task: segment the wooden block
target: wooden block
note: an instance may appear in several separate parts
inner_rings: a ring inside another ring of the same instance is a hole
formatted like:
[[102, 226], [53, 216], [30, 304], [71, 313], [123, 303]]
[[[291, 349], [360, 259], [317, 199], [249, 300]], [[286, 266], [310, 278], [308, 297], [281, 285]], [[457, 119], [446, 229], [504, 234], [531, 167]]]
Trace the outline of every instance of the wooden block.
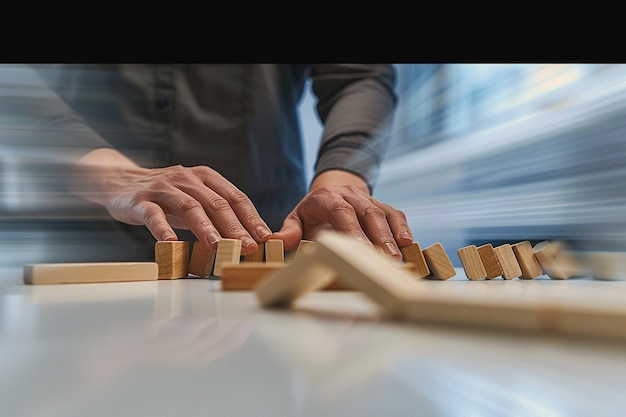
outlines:
[[189, 262], [189, 241], [157, 241], [155, 244], [155, 260], [159, 267], [159, 274], [158, 279], [171, 279], [186, 278], [188, 274]]
[[567, 279], [579, 272], [581, 269], [581, 263], [570, 253], [566, 249], [563, 243], [558, 241], [554, 242], [544, 241], [536, 244], [533, 248], [533, 252], [546, 275], [553, 279]]
[[487, 277], [487, 273], [484, 267], [476, 245], [469, 245], [456, 250], [465, 272], [468, 279], [475, 280], [483, 279]]
[[413, 242], [412, 244], [404, 247], [401, 247], [400, 250], [402, 254], [403, 262], [410, 265], [414, 274], [415, 275], [420, 278], [430, 276], [430, 270], [420, 246], [418, 242]]
[[493, 248], [492, 244], [488, 244], [480, 245], [477, 249], [483, 265], [485, 269], [486, 273], [486, 278], [491, 279], [502, 276], [503, 272]]
[[245, 262], [238, 264], [223, 265], [221, 278], [222, 290], [226, 291], [235, 290], [252, 290], [260, 280], [262, 278], [269, 273], [285, 267], [288, 264], [281, 262]]
[[601, 280], [621, 281], [626, 280], [626, 253], [615, 251], [598, 251], [589, 253], [589, 262], [591, 271], [590, 271], [594, 279]]
[[533, 252], [532, 246], [529, 241], [523, 241], [511, 245], [512, 248], [519, 265], [522, 272], [520, 276], [521, 279], [533, 279], [542, 275], [543, 275], [543, 271]]
[[446, 280], [456, 275], [456, 271], [446, 252], [441, 243], [436, 242], [423, 250], [424, 257], [431, 272], [431, 277], [440, 279], [441, 280]]
[[188, 268], [190, 273], [199, 277], [207, 277], [211, 275], [215, 260], [216, 250], [209, 250], [196, 241], [193, 246], [190, 263]]
[[148, 281], [157, 280], [159, 276], [159, 265], [155, 262], [98, 262], [94, 263], [55, 263], [29, 264], [25, 265], [23, 273], [23, 284], [36, 285], [59, 284], [94, 283], [138, 281]]
[[284, 245], [283, 241], [279, 239], [270, 239], [265, 242], [265, 262], [285, 262]]
[[267, 276], [256, 286], [256, 293], [262, 305], [267, 306], [290, 305], [298, 298], [310, 291], [325, 287], [336, 277], [347, 286], [364, 292], [368, 296], [383, 306], [391, 313], [397, 312], [416, 289], [417, 281], [411, 272], [404, 268], [399, 268], [391, 258], [377, 249], [372, 245], [335, 231], [324, 231], [319, 233], [317, 243], [311, 251], [300, 256], [285, 268]]
[[493, 249], [499, 264], [502, 269], [502, 277], [507, 280], [510, 280], [521, 276], [522, 272], [516, 257], [510, 244], [509, 243], [498, 246]]
[[298, 246], [295, 254], [294, 259], [303, 254], [306, 253], [313, 248], [313, 245], [315, 245], [315, 241], [305, 240], [301, 240]]
[[258, 244], [258, 248], [254, 253], [247, 255], [244, 256], [244, 262], [264, 262], [265, 260], [265, 242], [259, 242]]
[[222, 273], [222, 269], [225, 265], [232, 264], [239, 264], [241, 255], [241, 239], [235, 239], [221, 238], [218, 242], [213, 271], [213, 275], [219, 277]]

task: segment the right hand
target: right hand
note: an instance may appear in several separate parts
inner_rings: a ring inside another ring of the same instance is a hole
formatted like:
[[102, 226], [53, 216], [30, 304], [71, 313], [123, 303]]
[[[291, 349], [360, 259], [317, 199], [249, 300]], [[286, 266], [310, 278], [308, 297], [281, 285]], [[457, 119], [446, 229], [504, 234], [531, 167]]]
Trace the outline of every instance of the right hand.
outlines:
[[258, 247], [257, 242], [263, 242], [270, 238], [272, 231], [262, 219], [250, 199], [241, 191], [215, 170], [205, 166], [184, 167], [179, 165], [162, 168], [142, 168], [113, 149], [101, 148], [90, 152], [80, 160], [70, 179], [70, 186], [75, 193], [106, 208], [113, 218], [124, 223], [135, 225], [145, 225], [157, 240], [178, 240], [174, 228], [191, 230], [201, 244], [208, 249], [215, 249], [220, 238], [240, 239], [242, 243], [241, 255], [252, 254]]

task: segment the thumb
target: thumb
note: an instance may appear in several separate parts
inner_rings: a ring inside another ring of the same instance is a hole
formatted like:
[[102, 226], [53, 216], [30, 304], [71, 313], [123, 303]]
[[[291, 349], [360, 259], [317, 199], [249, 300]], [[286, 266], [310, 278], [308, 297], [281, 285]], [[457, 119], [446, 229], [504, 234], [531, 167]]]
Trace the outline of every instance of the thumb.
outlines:
[[285, 251], [290, 251], [296, 249], [303, 235], [303, 226], [300, 220], [297, 216], [293, 216], [289, 215], [284, 221], [279, 231], [272, 234], [271, 239], [279, 239], [283, 241]]

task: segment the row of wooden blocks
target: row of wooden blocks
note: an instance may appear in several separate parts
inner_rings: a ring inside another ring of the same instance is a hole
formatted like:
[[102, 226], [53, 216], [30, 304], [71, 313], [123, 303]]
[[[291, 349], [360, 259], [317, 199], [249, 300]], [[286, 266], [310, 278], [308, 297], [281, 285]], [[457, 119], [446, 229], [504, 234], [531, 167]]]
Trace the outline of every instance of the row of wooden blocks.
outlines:
[[[190, 274], [197, 277], [221, 277], [223, 290], [248, 290], [253, 288], [262, 276], [282, 267], [311, 248], [315, 242], [302, 239], [297, 249], [287, 261], [282, 240], [271, 239], [259, 245], [258, 250], [252, 254], [241, 257], [241, 240], [224, 238], [219, 241], [216, 250], [208, 250], [196, 241], [190, 256], [190, 241], [159, 241], [155, 243], [155, 262], [117, 263], [51, 264], [27, 265], [24, 272], [24, 282], [28, 284], [98, 282], [187, 278]], [[555, 279], [566, 279], [577, 271], [577, 260], [566, 252], [559, 242], [542, 242], [533, 248], [527, 240], [511, 245], [505, 244], [495, 248], [488, 244], [477, 247], [473, 245], [460, 248], [457, 252], [469, 280], [490, 279], [501, 276], [505, 279], [532, 279], [544, 273]], [[456, 270], [441, 243], [437, 242], [424, 249], [416, 241], [402, 248], [402, 261], [394, 265], [410, 270], [414, 277], [446, 280], [456, 275]], [[335, 280], [326, 289], [351, 289]]]

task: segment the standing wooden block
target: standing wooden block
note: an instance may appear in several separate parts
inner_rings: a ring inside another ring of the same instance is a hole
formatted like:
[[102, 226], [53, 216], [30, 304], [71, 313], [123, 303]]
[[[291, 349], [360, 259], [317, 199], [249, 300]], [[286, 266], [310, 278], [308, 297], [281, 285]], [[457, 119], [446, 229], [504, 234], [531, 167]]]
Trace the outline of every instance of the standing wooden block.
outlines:
[[159, 274], [158, 279], [171, 279], [186, 278], [188, 274], [189, 262], [189, 241], [157, 241], [155, 244], [155, 260], [159, 267]]
[[484, 267], [477, 248], [475, 245], [469, 245], [456, 250], [465, 272], [468, 279], [475, 280], [483, 279], [487, 277], [487, 273]]
[[431, 272], [431, 276], [442, 280], [446, 280], [456, 275], [456, 271], [453, 265], [443, 247], [438, 241], [422, 251], [429, 268]]
[[282, 240], [278, 239], [269, 239], [265, 244], [265, 262], [285, 262], [284, 253], [284, 244]]
[[487, 279], [492, 279], [503, 275], [503, 271], [495, 253], [492, 245], [488, 243], [480, 246], [477, 249], [483, 265], [485, 269]]
[[502, 269], [502, 277], [506, 280], [510, 280], [521, 276], [522, 272], [516, 257], [510, 244], [509, 243], [498, 246], [493, 249], [499, 264]]
[[259, 242], [258, 244], [258, 248], [254, 253], [247, 255], [244, 256], [244, 262], [264, 262], [265, 258], [265, 243], [263, 242]]
[[420, 246], [418, 242], [413, 242], [412, 244], [404, 247], [399, 248], [402, 254], [403, 262], [410, 265], [413, 272], [417, 277], [422, 278], [430, 275], [430, 270]]
[[226, 265], [236, 263], [234, 264], [239, 264], [241, 255], [241, 239], [235, 239], [221, 238], [218, 242], [213, 273], [213, 275], [218, 277], [222, 275], [222, 268]]
[[542, 275], [543, 275], [543, 271], [533, 252], [532, 246], [529, 241], [523, 241], [511, 245], [516, 258], [519, 264], [522, 273], [520, 276], [521, 279], [533, 279]]
[[544, 241], [536, 244], [533, 248], [533, 253], [544, 271], [551, 279], [567, 279], [581, 270], [581, 264], [576, 258], [567, 251], [562, 242], [556, 242]]
[[306, 240], [301, 240], [298, 246], [295, 254], [294, 259], [305, 253], [306, 253], [312, 249], [315, 244], [315, 242], [314, 241]]
[[212, 273], [216, 255], [216, 249], [211, 250], [207, 249], [202, 245], [196, 241], [193, 246], [189, 268], [189, 273], [190, 273], [199, 277], [208, 277]]
[[157, 280], [159, 276], [159, 265], [155, 262], [98, 262], [94, 263], [57, 263], [29, 264], [25, 265], [23, 273], [23, 284], [36, 285], [63, 284], [94, 283], [138, 281], [148, 281]]

